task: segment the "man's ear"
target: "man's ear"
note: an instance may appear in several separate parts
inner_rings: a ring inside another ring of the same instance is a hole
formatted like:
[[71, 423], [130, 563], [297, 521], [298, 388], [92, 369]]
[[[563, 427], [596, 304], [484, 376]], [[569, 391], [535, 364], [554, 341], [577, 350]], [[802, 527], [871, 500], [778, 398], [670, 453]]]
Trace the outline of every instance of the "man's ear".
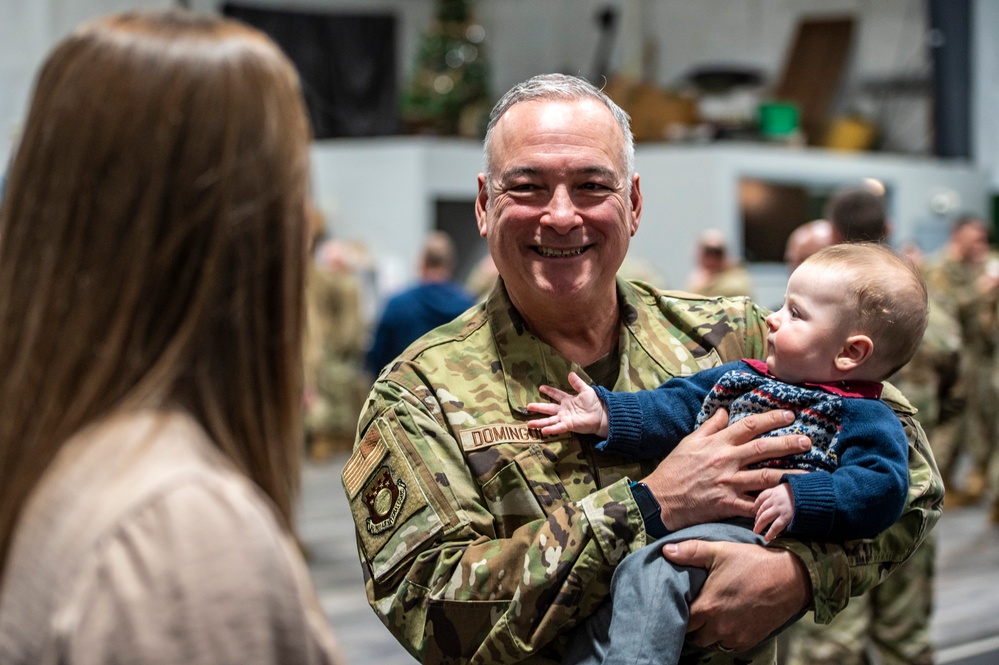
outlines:
[[639, 174], [635, 173], [632, 177], [632, 185], [631, 189], [630, 202], [632, 214], [631, 230], [631, 236], [634, 236], [638, 229], [640, 223], [643, 203], [643, 197], [641, 191]]
[[484, 173], [480, 173], [477, 178], [478, 188], [477, 195], [475, 201], [475, 209], [477, 224], [481, 237], [486, 237], [487, 233], [488, 184]]
[[873, 353], [874, 347], [873, 341], [866, 335], [855, 335], [848, 337], [842, 349], [835, 359], [835, 365], [838, 370], [845, 372], [854, 370], [870, 358]]

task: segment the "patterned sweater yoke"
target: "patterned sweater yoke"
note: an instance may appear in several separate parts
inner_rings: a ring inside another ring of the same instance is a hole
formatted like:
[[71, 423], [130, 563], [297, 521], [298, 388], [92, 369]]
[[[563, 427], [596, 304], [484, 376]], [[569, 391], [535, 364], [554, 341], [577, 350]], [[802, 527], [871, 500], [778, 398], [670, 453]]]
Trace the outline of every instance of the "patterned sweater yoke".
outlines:
[[812, 448], [803, 453], [765, 461], [755, 466], [779, 468], [834, 471], [839, 465], [839, 436], [843, 421], [844, 397], [877, 397], [866, 383], [856, 392], [820, 385], [797, 385], [785, 383], [765, 374], [766, 365], [757, 361], [746, 360], [747, 368], [731, 370], [719, 379], [704, 401], [696, 421], [698, 428], [720, 408], [727, 409], [730, 424], [752, 415], [778, 409], [792, 410], [796, 415], [795, 420], [789, 425], [771, 431], [763, 436], [804, 435], [811, 438]]

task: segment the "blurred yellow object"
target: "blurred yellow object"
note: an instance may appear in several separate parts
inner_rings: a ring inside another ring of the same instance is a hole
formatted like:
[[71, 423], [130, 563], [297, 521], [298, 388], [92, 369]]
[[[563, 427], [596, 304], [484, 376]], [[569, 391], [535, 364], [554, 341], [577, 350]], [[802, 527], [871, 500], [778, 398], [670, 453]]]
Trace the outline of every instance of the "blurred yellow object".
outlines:
[[824, 142], [825, 147], [836, 150], [853, 151], [859, 151], [868, 150], [873, 144], [876, 131], [874, 124], [864, 119], [857, 117], [841, 117], [833, 120], [830, 124]]

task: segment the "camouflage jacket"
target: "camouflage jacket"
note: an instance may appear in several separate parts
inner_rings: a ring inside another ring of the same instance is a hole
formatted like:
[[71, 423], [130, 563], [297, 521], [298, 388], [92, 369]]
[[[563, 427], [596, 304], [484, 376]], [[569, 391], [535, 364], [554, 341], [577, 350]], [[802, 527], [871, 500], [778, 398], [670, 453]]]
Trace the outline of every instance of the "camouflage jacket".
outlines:
[[[369, 603], [398, 640], [423, 663], [559, 663], [569, 629], [591, 613], [607, 597], [612, 571], [624, 556], [647, 544], [642, 518], [629, 489], [629, 480], [645, 477], [656, 465], [596, 453], [587, 438], [570, 434], [547, 438], [526, 427], [528, 402], [542, 400], [538, 385], [547, 383], [568, 389], [567, 372], [586, 373], [527, 331], [500, 282], [486, 302], [420, 339], [382, 373], [373, 387], [360, 420], [355, 451], [343, 470], [343, 483], [353, 511]], [[743, 357], [761, 357], [765, 349], [765, 313], [746, 299], [705, 299], [682, 293], [660, 292], [645, 284], [619, 280], [621, 365], [614, 391], [654, 388], [667, 379]], [[909, 555], [939, 515], [942, 486], [924, 437], [901, 396], [887, 389], [884, 398], [891, 403], [893, 393], [910, 441], [910, 493], [902, 519], [880, 538], [835, 545], [777, 539], [776, 545], [794, 550], [810, 571], [818, 620], [828, 622], [853, 596], [862, 593]], [[738, 659], [746, 663], [774, 662], [772, 640]], [[692, 652], [682, 662], [734, 663], [733, 654]]]

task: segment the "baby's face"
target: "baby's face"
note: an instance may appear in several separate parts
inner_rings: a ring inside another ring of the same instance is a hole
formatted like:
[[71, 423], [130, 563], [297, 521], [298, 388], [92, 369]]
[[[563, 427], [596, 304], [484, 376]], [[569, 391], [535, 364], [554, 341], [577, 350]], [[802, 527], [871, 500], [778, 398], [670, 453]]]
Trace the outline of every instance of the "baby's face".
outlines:
[[839, 380], [835, 368], [835, 359], [846, 343], [852, 315], [845, 306], [847, 295], [845, 275], [828, 268], [806, 264], [796, 269], [789, 279], [783, 307], [766, 318], [769, 329], [768, 339], [767, 364], [770, 373], [788, 383], [818, 383]]

